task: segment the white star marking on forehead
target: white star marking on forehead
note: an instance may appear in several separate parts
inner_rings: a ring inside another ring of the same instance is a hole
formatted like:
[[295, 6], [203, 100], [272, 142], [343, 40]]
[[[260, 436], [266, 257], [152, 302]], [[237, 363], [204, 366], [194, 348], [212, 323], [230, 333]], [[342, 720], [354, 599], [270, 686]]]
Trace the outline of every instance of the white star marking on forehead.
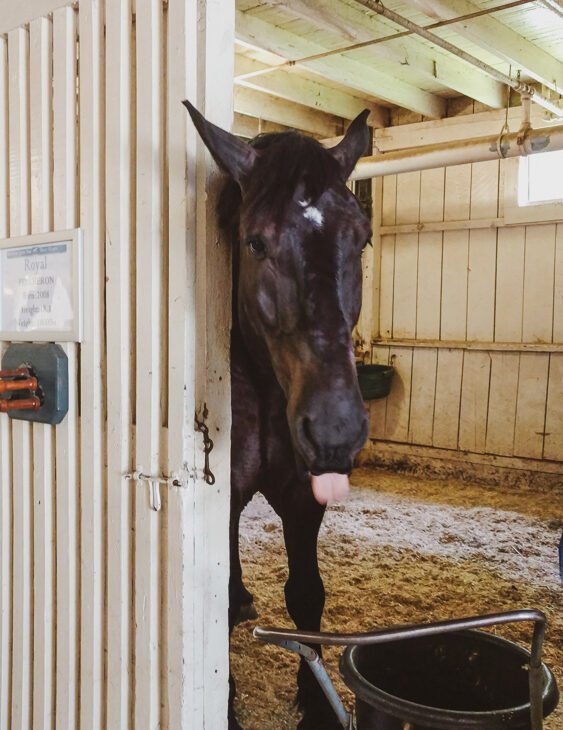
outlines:
[[298, 202], [300, 206], [304, 208], [303, 214], [305, 218], [313, 223], [317, 228], [321, 228], [324, 221], [324, 218], [322, 213], [319, 209], [314, 206], [310, 206], [310, 200], [300, 200]]

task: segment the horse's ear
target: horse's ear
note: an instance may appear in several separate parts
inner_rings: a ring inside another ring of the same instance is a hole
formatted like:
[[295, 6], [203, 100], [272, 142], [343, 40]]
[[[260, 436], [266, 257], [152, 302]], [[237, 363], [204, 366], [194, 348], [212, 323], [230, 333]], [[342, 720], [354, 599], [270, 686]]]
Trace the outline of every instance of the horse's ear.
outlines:
[[250, 172], [255, 162], [257, 155], [256, 150], [240, 140], [234, 135], [207, 121], [203, 116], [187, 99], [183, 103], [187, 109], [193, 122], [203, 141], [209, 150], [215, 161], [223, 171], [227, 172], [237, 183], [242, 184], [245, 178]]
[[359, 114], [352, 122], [339, 144], [329, 150], [336, 159], [340, 165], [344, 180], [346, 180], [353, 170], [359, 158], [366, 152], [369, 142], [369, 131], [366, 121], [370, 112], [366, 109]]

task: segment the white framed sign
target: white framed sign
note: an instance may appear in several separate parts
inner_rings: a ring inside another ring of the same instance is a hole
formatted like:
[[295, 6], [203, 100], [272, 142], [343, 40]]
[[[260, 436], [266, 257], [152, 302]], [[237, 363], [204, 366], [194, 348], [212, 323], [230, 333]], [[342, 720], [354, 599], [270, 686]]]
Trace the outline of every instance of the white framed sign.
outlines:
[[80, 342], [82, 335], [82, 241], [80, 228], [0, 240], [0, 340], [20, 341]]

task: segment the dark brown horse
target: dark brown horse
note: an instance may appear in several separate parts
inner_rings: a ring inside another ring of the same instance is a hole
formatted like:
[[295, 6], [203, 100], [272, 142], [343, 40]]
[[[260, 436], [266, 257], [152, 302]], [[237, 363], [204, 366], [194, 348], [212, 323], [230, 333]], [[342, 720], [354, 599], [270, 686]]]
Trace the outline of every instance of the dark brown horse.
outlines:
[[[258, 490], [263, 494], [282, 520], [290, 574], [284, 589], [288, 611], [299, 629], [319, 630], [325, 598], [317, 561], [317, 538], [326, 504], [346, 495], [353, 459], [367, 437], [367, 419], [357, 380], [350, 333], [359, 315], [361, 296], [361, 252], [371, 236], [370, 223], [345, 182], [368, 143], [367, 112], [360, 113], [339, 145], [328, 150], [312, 139], [295, 132], [264, 135], [247, 144], [204, 119], [189, 102], [184, 102], [198, 131], [218, 165], [229, 175], [219, 206], [220, 224], [232, 241], [234, 281], [231, 357], [232, 379], [232, 487], [230, 524], [231, 558], [229, 627], [254, 614], [252, 597], [243, 584], [238, 545], [240, 512]], [[340, 726], [306, 665], [302, 664], [298, 676], [298, 699], [304, 714], [300, 729], [331, 730]], [[235, 686], [232, 681], [229, 709], [229, 730], [239, 728], [232, 707]]]

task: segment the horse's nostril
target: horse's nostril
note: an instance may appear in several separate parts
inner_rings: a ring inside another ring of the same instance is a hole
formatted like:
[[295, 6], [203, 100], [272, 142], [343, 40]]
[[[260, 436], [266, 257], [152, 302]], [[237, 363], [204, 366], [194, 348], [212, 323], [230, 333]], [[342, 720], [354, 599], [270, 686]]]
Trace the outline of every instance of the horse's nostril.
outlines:
[[313, 434], [313, 428], [311, 419], [305, 416], [302, 420], [302, 433], [304, 437], [308, 444], [314, 448], [316, 447], [316, 441]]

